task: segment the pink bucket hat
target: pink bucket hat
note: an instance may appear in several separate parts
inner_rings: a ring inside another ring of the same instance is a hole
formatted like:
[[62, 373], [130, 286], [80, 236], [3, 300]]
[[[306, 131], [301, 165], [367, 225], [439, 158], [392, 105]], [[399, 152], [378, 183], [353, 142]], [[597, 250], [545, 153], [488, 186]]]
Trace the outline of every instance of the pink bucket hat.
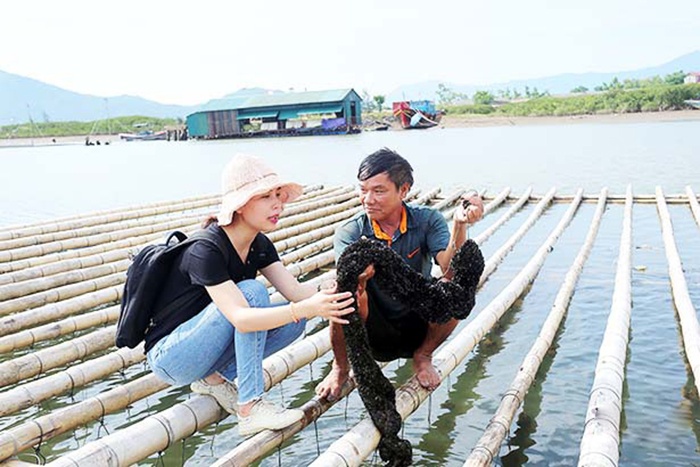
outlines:
[[230, 224], [233, 220], [233, 214], [254, 197], [278, 188], [282, 189], [282, 199], [284, 203], [292, 201], [302, 195], [303, 189], [301, 185], [280, 179], [279, 175], [260, 158], [244, 154], [237, 154], [227, 165], [222, 174], [222, 198], [221, 209], [217, 216], [218, 224], [222, 226]]

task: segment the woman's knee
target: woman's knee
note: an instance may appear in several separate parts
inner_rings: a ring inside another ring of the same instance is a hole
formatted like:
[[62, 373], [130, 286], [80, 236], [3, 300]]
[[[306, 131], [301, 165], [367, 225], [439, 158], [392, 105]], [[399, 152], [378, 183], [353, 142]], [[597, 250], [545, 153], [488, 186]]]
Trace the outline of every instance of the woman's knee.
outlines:
[[270, 307], [270, 298], [266, 287], [260, 282], [256, 280], [244, 280], [236, 284], [243, 294], [250, 307], [255, 308]]

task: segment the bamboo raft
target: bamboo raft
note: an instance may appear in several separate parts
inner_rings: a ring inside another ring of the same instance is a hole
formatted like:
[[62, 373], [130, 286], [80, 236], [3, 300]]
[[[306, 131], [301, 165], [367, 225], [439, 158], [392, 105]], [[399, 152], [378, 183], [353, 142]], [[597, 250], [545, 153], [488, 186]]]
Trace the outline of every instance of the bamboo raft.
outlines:
[[[204, 216], [216, 211], [219, 196], [202, 197], [100, 212], [29, 225], [0, 227], [0, 465], [23, 466], [46, 462], [51, 466], [128, 465], [144, 461], [183, 464], [202, 455], [198, 447], [223, 444], [208, 460], [215, 465], [247, 465], [274, 454], [292, 459], [288, 465], [358, 465], [373, 457], [379, 434], [366, 415], [335, 440], [326, 439], [321, 453], [318, 427], [335, 404], [313, 397], [314, 384], [326, 374], [331, 344], [325, 323], [310, 321], [304, 338], [265, 360], [266, 390], [286, 384], [302, 388], [291, 400], [307, 414], [303, 420], [283, 430], [263, 432], [243, 441], [230, 428], [236, 424], [209, 396], [190, 394], [188, 388], [172, 388], [157, 379], [146, 367], [143, 348], [115, 350], [114, 335], [125, 273], [135, 249], [163, 239], [173, 228], [192, 233]], [[617, 466], [620, 462], [620, 433], [633, 297], [631, 291], [633, 214], [636, 205], [656, 205], [673, 299], [681, 329], [681, 346], [696, 385], [695, 401], [700, 387], [700, 328], [674, 235], [669, 205], [681, 205], [700, 227], [698, 198], [689, 186], [682, 194], [665, 195], [659, 187], [653, 195], [633, 195], [631, 186], [624, 195], [609, 195], [606, 189], [597, 194], [556, 195], [554, 187], [545, 194], [512, 194], [508, 187], [486, 200], [485, 219], [473, 229], [487, 259], [480, 288], [495, 274], [508, 276], [487, 304], [477, 296], [477, 307], [434, 356], [445, 386], [451, 375], [461, 373], [471, 352], [499, 327], [499, 323], [534, 284], [547, 258], [559, 251], [555, 246], [586, 202], [596, 205], [580, 248], [558, 284], [558, 291], [538, 335], [526, 336], [531, 349], [523, 355], [510, 384], [499, 388], [500, 402], [476, 443], [464, 448], [464, 466], [489, 466], [503, 453], [516, 416], [562, 328], [606, 211], [619, 204], [623, 212], [612, 301], [603, 335], [590, 338], [600, 343], [593, 380], [582, 382], [591, 390], [587, 412], [578, 414], [580, 439], [577, 459], [580, 466]], [[299, 279], [317, 282], [334, 275], [332, 238], [335, 227], [362, 209], [352, 187], [306, 186], [304, 196], [287, 207], [278, 229], [270, 234], [286, 267]], [[497, 269], [556, 203], [567, 207], [560, 219], [515, 275]], [[432, 396], [411, 377], [397, 378], [397, 408], [408, 426], [411, 418]], [[438, 189], [409, 194], [412, 203], [435, 206], [449, 220], [463, 189], [445, 195]], [[344, 405], [354, 396], [352, 382], [343, 387]], [[295, 460], [296, 452], [307, 451], [303, 461]]]

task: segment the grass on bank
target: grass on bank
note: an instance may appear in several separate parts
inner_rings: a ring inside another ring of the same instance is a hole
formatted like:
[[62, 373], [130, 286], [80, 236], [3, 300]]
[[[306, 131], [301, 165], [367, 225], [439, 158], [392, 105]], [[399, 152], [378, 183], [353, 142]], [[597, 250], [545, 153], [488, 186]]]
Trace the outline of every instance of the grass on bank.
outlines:
[[661, 86], [628, 90], [617, 89], [599, 93], [562, 97], [544, 96], [520, 102], [512, 102], [497, 106], [480, 104], [446, 106], [446, 113], [452, 115], [469, 114], [509, 116], [558, 116], [623, 113], [650, 112], [686, 109], [690, 107], [683, 101], [700, 99], [700, 84], [682, 84], [684, 85]]
[[179, 120], [139, 116], [128, 116], [88, 122], [73, 121], [65, 122], [29, 122], [20, 124], [0, 126], [0, 138], [6, 139], [15, 138], [66, 136], [129, 133], [136, 133], [147, 130], [154, 131], [161, 131], [167, 126], [179, 125]]

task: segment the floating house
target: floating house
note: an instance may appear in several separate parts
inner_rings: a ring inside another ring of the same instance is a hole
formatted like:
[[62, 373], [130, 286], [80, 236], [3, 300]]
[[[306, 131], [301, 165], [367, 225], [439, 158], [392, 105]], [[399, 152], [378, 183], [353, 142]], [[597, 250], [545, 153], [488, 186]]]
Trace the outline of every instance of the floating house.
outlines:
[[257, 136], [286, 136], [355, 133], [360, 131], [362, 107], [362, 98], [352, 89], [287, 93], [261, 94], [209, 101], [201, 110], [187, 116], [188, 135], [192, 138], [211, 139]]
[[700, 72], [690, 72], [685, 76], [684, 80], [684, 84], [691, 84], [700, 83]]

